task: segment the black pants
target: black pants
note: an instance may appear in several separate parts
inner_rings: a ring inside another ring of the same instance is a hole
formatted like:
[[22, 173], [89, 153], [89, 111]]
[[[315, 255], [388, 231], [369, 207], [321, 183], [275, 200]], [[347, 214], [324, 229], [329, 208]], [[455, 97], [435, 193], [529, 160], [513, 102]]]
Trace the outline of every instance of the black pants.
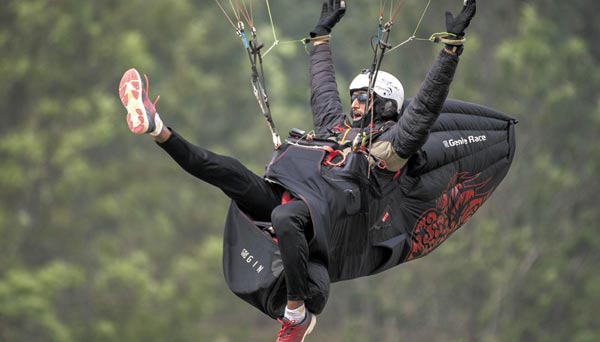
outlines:
[[286, 281], [288, 300], [305, 300], [308, 295], [308, 246], [306, 234], [311, 228], [311, 222], [309, 210], [305, 203], [301, 201], [292, 201], [281, 205], [281, 199], [285, 189], [276, 184], [265, 181], [263, 177], [256, 175], [237, 160], [230, 157], [219, 155], [190, 143], [173, 131], [172, 135], [168, 141], [159, 145], [186, 171], [196, 177], [220, 189], [237, 204], [240, 209], [256, 221], [272, 222], [278, 238]]

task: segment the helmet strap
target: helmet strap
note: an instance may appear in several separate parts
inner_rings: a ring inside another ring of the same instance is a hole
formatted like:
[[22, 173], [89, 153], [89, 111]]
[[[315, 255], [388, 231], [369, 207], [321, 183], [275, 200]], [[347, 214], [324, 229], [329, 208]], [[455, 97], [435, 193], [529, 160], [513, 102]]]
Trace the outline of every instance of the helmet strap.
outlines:
[[394, 101], [386, 99], [381, 99], [383, 103], [378, 106], [376, 105], [376, 112], [380, 118], [384, 121], [390, 120], [394, 120], [397, 115], [397, 107]]

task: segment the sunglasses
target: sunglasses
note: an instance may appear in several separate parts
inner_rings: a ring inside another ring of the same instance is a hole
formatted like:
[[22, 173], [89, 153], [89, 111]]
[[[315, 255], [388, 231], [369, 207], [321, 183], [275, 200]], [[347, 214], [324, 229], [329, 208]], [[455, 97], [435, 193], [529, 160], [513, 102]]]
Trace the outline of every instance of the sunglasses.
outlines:
[[368, 99], [368, 93], [359, 93], [357, 94], [352, 94], [351, 97], [351, 102], [353, 102], [357, 99], [359, 103], [366, 103]]

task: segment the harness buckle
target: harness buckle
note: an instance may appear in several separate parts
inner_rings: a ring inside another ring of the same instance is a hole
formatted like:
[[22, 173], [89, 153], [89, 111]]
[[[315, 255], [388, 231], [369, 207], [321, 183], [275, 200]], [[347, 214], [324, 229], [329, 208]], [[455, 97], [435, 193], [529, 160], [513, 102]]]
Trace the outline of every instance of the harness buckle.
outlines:
[[[322, 147], [327, 153], [322, 163], [323, 165], [328, 166], [338, 167], [344, 165], [346, 157], [346, 156], [342, 151], [331, 148], [333, 147], [328, 146], [324, 146]], [[333, 160], [339, 157], [341, 157], [341, 159], [337, 161]]]

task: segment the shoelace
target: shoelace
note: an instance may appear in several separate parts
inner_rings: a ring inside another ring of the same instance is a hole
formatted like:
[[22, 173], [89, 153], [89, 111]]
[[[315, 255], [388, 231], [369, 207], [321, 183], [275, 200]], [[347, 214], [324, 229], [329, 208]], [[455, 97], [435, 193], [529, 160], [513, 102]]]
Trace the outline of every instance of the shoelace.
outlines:
[[292, 338], [298, 330], [297, 328], [301, 326], [301, 324], [295, 324], [295, 322], [290, 320], [284, 319], [282, 320], [278, 319], [278, 321], [282, 324], [282, 328], [279, 332], [278, 335], [278, 339], [282, 338], [283, 337]]
[[[149, 80], [146, 74], [144, 74], [146, 88], [145, 90], [147, 97], [149, 93]], [[157, 106], [156, 105], [160, 98], [160, 96], [159, 94], [153, 103], [152, 102], [153, 106]]]

